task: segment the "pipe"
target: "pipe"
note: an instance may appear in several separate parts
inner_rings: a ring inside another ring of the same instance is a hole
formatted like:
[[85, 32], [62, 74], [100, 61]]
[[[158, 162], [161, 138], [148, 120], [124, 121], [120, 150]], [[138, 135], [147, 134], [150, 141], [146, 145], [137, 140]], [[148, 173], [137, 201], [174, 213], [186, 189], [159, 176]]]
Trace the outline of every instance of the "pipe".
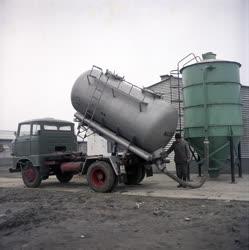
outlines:
[[86, 124], [91, 128], [97, 131], [97, 133], [98, 133], [119, 144], [126, 148], [128, 150], [137, 155], [143, 159], [147, 161], [151, 161], [152, 159], [152, 154], [149, 153], [140, 148], [136, 147], [138, 146], [131, 145], [131, 142], [117, 135], [108, 129], [103, 127], [99, 124], [91, 120], [86, 118], [81, 114], [78, 111], [74, 116], [81, 122]]
[[215, 67], [214, 68], [211, 64], [210, 66], [206, 66], [204, 69], [203, 76], [203, 97], [204, 104], [203, 102], [204, 110], [204, 130], [205, 138], [203, 142], [204, 144], [204, 155], [205, 163], [204, 161], [205, 167], [205, 169], [208, 170], [209, 168], [209, 156], [210, 158], [209, 151], [209, 141], [208, 136], [209, 138], [208, 131], [208, 118], [207, 109], [208, 95], [207, 82], [206, 84], [207, 71], [210, 70], [210, 71], [214, 69]]
[[179, 178], [175, 175], [167, 170], [166, 165], [165, 167], [159, 159], [156, 163], [157, 168], [162, 172], [172, 179], [180, 184], [184, 187], [189, 187], [194, 189], [196, 188], [200, 188], [205, 182], [207, 178], [208, 177], [204, 176], [200, 179], [200, 181], [196, 183], [192, 183], [186, 182]]
[[72, 172], [76, 173], [80, 172], [80, 171], [82, 167], [82, 162], [65, 162], [60, 165], [60, 169], [62, 173], [67, 172]]
[[[173, 174], [167, 170], [165, 165], [163, 161], [160, 159], [159, 158], [156, 162], [156, 165], [158, 169], [169, 177], [174, 180], [180, 184], [184, 187], [196, 188], [200, 188], [205, 182], [207, 179], [207, 174], [208, 168], [204, 167], [203, 175], [198, 183], [189, 183], [184, 181]], [[196, 163], [200, 164], [204, 163], [205, 166], [208, 164], [209, 164], [209, 158], [214, 155], [221, 150], [229, 145], [229, 142], [226, 143], [211, 153], [209, 155], [209, 141], [207, 140], [205, 141], [204, 139], [204, 145], [205, 155], [204, 159]], [[208, 162], [208, 163], [206, 163], [207, 160]]]
[[208, 124], [207, 107], [207, 103], [208, 99], [207, 92], [207, 87], [206, 80], [207, 70], [212, 69], [212, 67], [211, 66], [207, 66], [204, 68], [203, 75], [203, 98], [204, 114], [204, 126], [205, 140], [208, 139]]

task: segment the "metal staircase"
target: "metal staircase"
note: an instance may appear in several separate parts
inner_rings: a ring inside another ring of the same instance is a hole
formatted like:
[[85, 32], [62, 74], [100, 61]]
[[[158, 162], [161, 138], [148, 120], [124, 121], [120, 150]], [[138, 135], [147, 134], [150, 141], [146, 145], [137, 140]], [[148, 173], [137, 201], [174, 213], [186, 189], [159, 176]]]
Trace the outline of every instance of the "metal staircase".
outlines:
[[[195, 55], [194, 53], [190, 53], [180, 60], [177, 64], [177, 69], [173, 70], [170, 71], [170, 95], [171, 103], [177, 108], [178, 112], [178, 126], [176, 130], [177, 132], [182, 134], [183, 130], [183, 101], [182, 92], [183, 94], [182, 87], [182, 83], [180, 69], [188, 64], [193, 61], [197, 62], [201, 61], [200, 57]], [[177, 83], [173, 82], [172, 77], [173, 79], [173, 77], [177, 79]], [[175, 94], [176, 91], [176, 96]]]
[[[177, 132], [182, 134], [183, 128], [182, 120], [183, 118], [183, 107], [182, 88], [182, 84], [181, 79], [179, 74], [176, 70], [172, 70], [171, 72], [170, 70], [170, 100], [172, 105], [174, 105], [178, 112], [178, 125], [176, 130]], [[175, 80], [176, 78], [176, 82]]]

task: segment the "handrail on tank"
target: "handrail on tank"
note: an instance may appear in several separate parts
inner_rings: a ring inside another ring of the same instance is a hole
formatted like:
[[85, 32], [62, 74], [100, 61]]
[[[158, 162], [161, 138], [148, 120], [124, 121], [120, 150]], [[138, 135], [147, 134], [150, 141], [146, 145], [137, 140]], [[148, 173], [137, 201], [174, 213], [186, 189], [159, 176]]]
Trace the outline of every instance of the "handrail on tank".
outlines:
[[178, 71], [180, 67], [180, 63], [184, 61], [186, 59], [191, 56], [193, 56], [193, 58], [186, 63], [183, 65], [185, 65], [191, 61], [194, 60], [196, 60], [197, 63], [199, 58], [199, 60], [201, 60], [199, 56], [197, 56], [192, 52], [190, 53], [183, 58], [179, 61], [178, 61], [177, 65], [177, 69]]
[[94, 68], [100, 70], [102, 73], [103, 71], [103, 69], [102, 68], [95, 65], [93, 65], [90, 73], [90, 76]]
[[[130, 95], [142, 102], [144, 102], [145, 96], [143, 93], [143, 88], [140, 87], [127, 81], [126, 81], [124, 77], [121, 77], [117, 80], [120, 80], [118, 86], [112, 86], [112, 87], [117, 89], [125, 93], [126, 94]], [[132, 91], [135, 87], [136, 88], [141, 91], [141, 93], [143, 97], [144, 98], [140, 99], [132, 95]], [[123, 91], [120, 87], [122, 82], [125, 83], [130, 86], [130, 88], [127, 94], [124, 90]], [[96, 69], [102, 72], [100, 73], [103, 74], [103, 70], [102, 68], [95, 65], [93, 65], [90, 73], [89, 76], [93, 76], [92, 73], [93, 69]], [[105, 73], [107, 76], [107, 73], [110, 74], [112, 74], [115, 78], [115, 73], [114, 75], [111, 71], [107, 70], [108, 71]], [[117, 74], [116, 76], [118, 76]]]
[[[198, 62], [196, 59], [197, 57], [195, 58], [193, 58], [188, 61], [185, 63], [184, 63], [182, 67], [183, 67], [189, 63], [194, 60], [196, 60], [196, 62]], [[198, 57], [199, 58], [199, 55]]]

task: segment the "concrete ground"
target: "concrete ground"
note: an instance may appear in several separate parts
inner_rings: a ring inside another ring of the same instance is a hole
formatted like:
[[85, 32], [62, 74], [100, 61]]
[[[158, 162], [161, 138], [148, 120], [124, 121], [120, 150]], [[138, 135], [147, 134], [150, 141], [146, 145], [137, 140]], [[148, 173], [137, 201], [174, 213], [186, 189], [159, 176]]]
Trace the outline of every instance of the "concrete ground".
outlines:
[[[131, 186], [120, 185], [113, 191], [125, 195], [136, 195], [141, 196], [162, 197], [176, 198], [197, 199], [222, 200], [228, 200], [249, 201], [249, 175], [245, 175], [241, 178], [236, 177], [236, 182], [232, 185], [230, 175], [222, 175], [216, 179], [208, 179], [202, 187], [197, 189], [181, 188], [177, 188], [177, 183], [166, 176], [162, 174], [155, 174], [153, 177], [147, 178], [139, 185]], [[83, 189], [89, 189], [85, 177], [79, 176], [75, 176], [71, 182], [67, 184], [60, 184], [55, 177], [51, 177], [47, 180], [42, 182], [40, 189], [75, 192], [79, 192]], [[24, 188], [20, 173], [14, 173], [12, 174], [8, 173], [7, 168], [0, 168], [0, 187], [17, 187]], [[192, 175], [191, 178], [193, 182], [199, 179], [196, 175]]]

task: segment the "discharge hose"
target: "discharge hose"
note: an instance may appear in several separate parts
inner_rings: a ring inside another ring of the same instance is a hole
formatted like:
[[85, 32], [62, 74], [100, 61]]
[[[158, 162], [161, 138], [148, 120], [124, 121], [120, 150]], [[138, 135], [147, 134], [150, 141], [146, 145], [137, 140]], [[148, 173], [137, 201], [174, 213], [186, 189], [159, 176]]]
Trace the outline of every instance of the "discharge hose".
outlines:
[[177, 182], [184, 187], [188, 187], [193, 189], [198, 188], [200, 188], [205, 182], [207, 178], [207, 174], [205, 172], [203, 176], [204, 177], [201, 177], [200, 181], [196, 183], [191, 183], [184, 181], [176, 176], [176, 175], [168, 171], [164, 162], [163, 164], [161, 160], [158, 160], [156, 163], [157, 168], [163, 173], [172, 179]]

